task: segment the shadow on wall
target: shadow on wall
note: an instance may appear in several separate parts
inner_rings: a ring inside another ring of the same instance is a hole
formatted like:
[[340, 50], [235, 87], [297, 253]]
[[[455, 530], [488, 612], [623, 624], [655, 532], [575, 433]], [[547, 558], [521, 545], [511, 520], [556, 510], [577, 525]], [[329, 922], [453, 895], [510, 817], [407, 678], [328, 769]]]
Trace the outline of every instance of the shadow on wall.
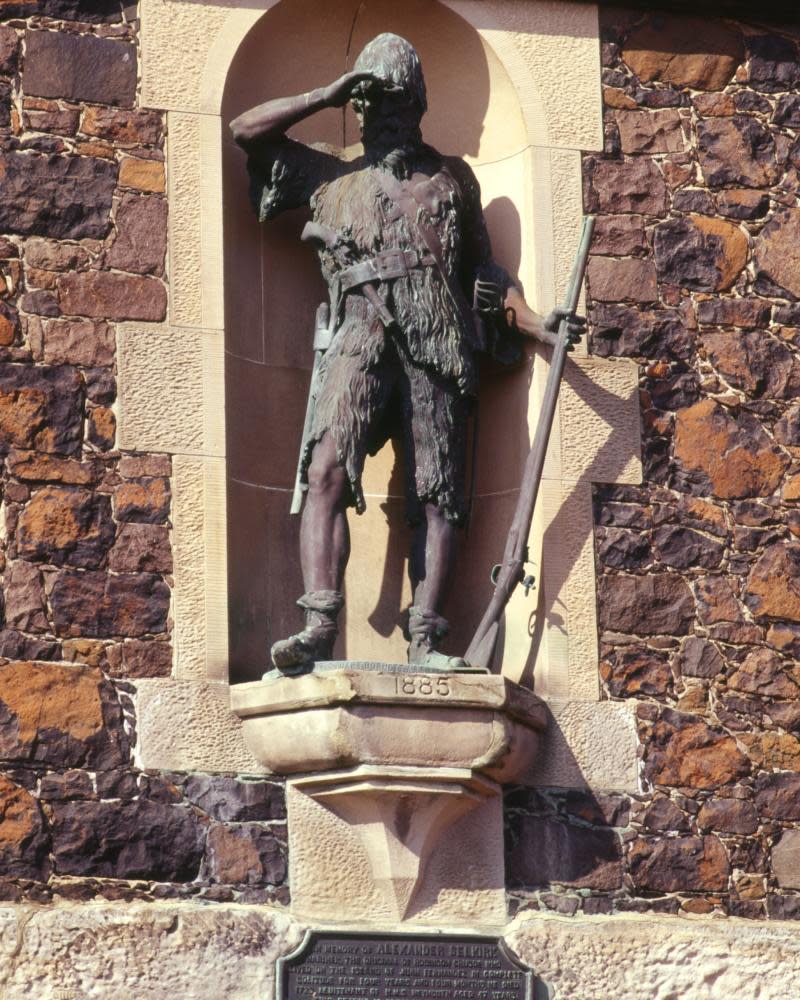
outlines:
[[[600, 792], [590, 788], [556, 718], [549, 712], [548, 723], [535, 769], [537, 774], [548, 773], [548, 779], [558, 785], [535, 787], [509, 786], [504, 791], [505, 867], [507, 892], [519, 897], [518, 906], [524, 908], [526, 896], [555, 886], [611, 893], [623, 888], [623, 853], [622, 830], [630, 824], [630, 798], [624, 794]], [[544, 901], [548, 907], [567, 913], [577, 912], [577, 899], [559, 895]], [[557, 773], [548, 772], [548, 759], [558, 762]]]

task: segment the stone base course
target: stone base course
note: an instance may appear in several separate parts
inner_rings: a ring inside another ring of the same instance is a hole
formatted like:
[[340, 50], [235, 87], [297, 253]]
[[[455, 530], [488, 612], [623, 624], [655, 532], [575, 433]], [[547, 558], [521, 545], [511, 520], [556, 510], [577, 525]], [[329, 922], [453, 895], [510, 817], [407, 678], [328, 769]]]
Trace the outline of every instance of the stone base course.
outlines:
[[[275, 1000], [275, 961], [299, 947], [306, 929], [280, 908], [223, 904], [213, 907], [191, 904], [152, 903], [148, 905], [112, 904], [0, 908], [0, 989], [5, 1000], [22, 1000], [35, 994], [38, 1000], [113, 1000], [122, 995], [144, 1000], [190, 997], [194, 1000]], [[684, 1000], [713, 1000], [725, 996], [757, 996], [761, 1000], [785, 1000], [800, 993], [800, 943], [793, 924], [759, 925], [744, 921], [630, 916], [568, 919], [554, 916], [520, 919], [505, 928], [480, 928], [504, 936], [511, 949], [554, 989], [556, 1000], [636, 1000], [675, 997]]]

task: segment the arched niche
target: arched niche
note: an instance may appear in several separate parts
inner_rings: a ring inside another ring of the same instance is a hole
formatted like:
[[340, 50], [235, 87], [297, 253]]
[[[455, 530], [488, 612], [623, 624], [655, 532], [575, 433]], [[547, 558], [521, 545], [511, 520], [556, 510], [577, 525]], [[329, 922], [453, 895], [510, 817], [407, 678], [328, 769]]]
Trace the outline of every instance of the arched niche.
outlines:
[[[310, 371], [312, 331], [316, 306], [326, 295], [314, 252], [298, 240], [306, 215], [300, 210], [260, 226], [249, 206], [244, 156], [223, 126], [225, 306], [225, 380], [228, 498], [228, 576], [231, 680], [254, 680], [266, 668], [268, 644], [295, 629], [301, 619], [293, 601], [303, 590], [298, 561], [298, 518], [289, 517], [289, 507]], [[331, 81], [349, 67], [364, 44], [383, 30], [406, 36], [419, 50], [427, 83], [430, 109], [423, 122], [424, 139], [444, 152], [465, 156], [477, 173], [496, 258], [527, 288], [534, 289], [533, 224], [529, 193], [532, 175], [527, 128], [516, 90], [504, 66], [472, 25], [440, 3], [416, 0], [401, 5], [387, 0], [334, 0], [321, 6], [316, 0], [282, 0], [260, 18], [241, 43], [228, 71], [221, 107], [223, 123], [265, 99], [306, 91]], [[474, 512], [467, 539], [463, 540], [447, 614], [453, 627], [447, 648], [462, 650], [490, 594], [489, 567], [500, 557], [528, 447], [531, 356], [515, 371], [482, 371]], [[358, 660], [403, 661], [405, 648], [401, 625], [410, 598], [400, 452], [391, 443], [367, 463], [364, 479], [368, 508], [363, 516], [350, 515], [353, 552], [345, 583], [346, 605], [336, 656]], [[290, 133], [298, 139], [348, 145], [358, 142], [357, 123], [349, 110], [327, 110], [300, 124]]]

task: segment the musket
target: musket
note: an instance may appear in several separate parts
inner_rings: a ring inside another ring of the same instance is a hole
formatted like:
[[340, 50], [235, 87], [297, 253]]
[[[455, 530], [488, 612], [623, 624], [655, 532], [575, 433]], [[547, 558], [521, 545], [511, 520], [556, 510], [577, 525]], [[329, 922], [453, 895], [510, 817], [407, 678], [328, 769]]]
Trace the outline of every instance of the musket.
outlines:
[[316, 314], [314, 345], [314, 357], [306, 410], [290, 511], [292, 515], [300, 513], [304, 494], [307, 490], [307, 485], [303, 480], [303, 468], [306, 448], [313, 429], [321, 361], [330, 343], [331, 338], [330, 325], [330, 308], [328, 302], [323, 302], [318, 307]]
[[569, 324], [576, 312], [586, 269], [589, 249], [595, 222], [594, 216], [584, 217], [580, 243], [568, 287], [564, 309], [552, 355], [540, 416], [533, 443], [527, 459], [518, 500], [506, 543], [502, 563], [494, 567], [491, 575], [496, 589], [465, 654], [465, 660], [473, 667], [489, 668], [495, 649], [501, 617], [517, 585], [523, 581], [528, 588], [534, 580], [525, 577], [524, 566], [527, 559], [527, 543], [541, 480], [569, 344]]

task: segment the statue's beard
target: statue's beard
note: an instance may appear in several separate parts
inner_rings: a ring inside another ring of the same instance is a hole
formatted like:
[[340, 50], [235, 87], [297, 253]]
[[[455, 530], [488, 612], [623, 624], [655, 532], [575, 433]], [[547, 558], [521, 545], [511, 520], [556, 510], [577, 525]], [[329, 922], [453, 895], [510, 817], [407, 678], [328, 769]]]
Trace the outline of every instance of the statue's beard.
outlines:
[[412, 161], [417, 158], [424, 147], [418, 116], [404, 115], [390, 117], [366, 116], [361, 120], [361, 136], [366, 159], [373, 165], [383, 167], [400, 177], [410, 177]]

